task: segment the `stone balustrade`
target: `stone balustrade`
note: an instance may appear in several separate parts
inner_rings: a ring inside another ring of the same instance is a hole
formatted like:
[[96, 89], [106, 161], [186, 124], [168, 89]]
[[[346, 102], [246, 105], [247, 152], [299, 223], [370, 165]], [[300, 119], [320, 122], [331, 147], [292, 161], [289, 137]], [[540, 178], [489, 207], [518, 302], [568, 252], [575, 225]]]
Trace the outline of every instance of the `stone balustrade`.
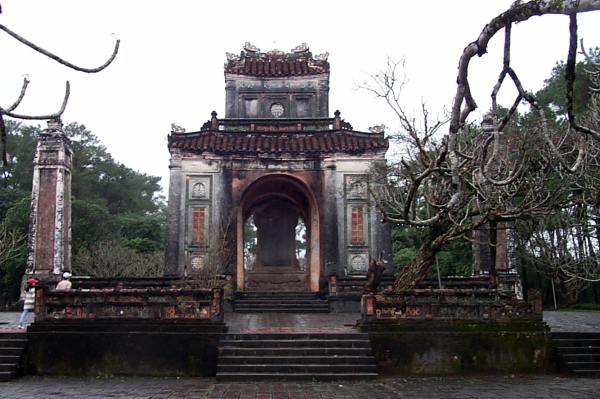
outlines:
[[203, 320], [215, 322], [223, 322], [223, 288], [201, 289], [167, 288], [163, 287], [153, 288], [124, 288], [118, 286], [114, 288], [91, 289], [52, 290], [48, 287], [40, 287], [36, 293], [36, 322], [41, 321], [63, 319], [67, 320], [122, 319], [132, 320], [137, 319], [156, 320]]
[[533, 292], [529, 294], [530, 301], [526, 302], [517, 299], [513, 293], [491, 289], [422, 289], [398, 293], [372, 294], [363, 295], [361, 301], [362, 322], [383, 321], [388, 320], [392, 321], [447, 320], [469, 320], [477, 322], [514, 320], [521, 319], [542, 320], [542, 314], [541, 297]]

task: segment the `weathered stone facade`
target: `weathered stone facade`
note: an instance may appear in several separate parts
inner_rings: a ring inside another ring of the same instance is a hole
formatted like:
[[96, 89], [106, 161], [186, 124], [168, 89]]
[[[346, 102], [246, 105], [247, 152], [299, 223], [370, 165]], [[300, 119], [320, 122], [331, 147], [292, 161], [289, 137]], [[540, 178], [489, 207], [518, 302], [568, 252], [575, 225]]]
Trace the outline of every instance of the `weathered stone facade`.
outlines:
[[[329, 67], [326, 53], [314, 58], [304, 43], [288, 53], [277, 51], [264, 53], [247, 42], [240, 56], [229, 54], [225, 67], [226, 119], [217, 119], [217, 113], [196, 132], [188, 132], [175, 125], [168, 141], [171, 155], [165, 275], [194, 275], [217, 261], [224, 243], [235, 250], [220, 272], [232, 274], [238, 290], [273, 291], [317, 291], [325, 289], [332, 274], [362, 280], [367, 271], [369, 257], [382, 253], [388, 265], [386, 275], [392, 273], [390, 225], [381, 223], [376, 210], [370, 205], [365, 176], [374, 162], [383, 161], [388, 144], [383, 131], [357, 132], [335, 112], [333, 119], [328, 116]], [[258, 243], [250, 261], [244, 245], [245, 225], [251, 217], [256, 227]], [[298, 224], [304, 224], [305, 245], [302, 260], [298, 256], [296, 241]]]
[[45, 130], [38, 135], [34, 163], [33, 180], [26, 276], [33, 275], [43, 280], [51, 280], [58, 277], [63, 271], [70, 270], [71, 190], [71, 155], [70, 140], [62, 130], [62, 122], [58, 120], [50, 120]]

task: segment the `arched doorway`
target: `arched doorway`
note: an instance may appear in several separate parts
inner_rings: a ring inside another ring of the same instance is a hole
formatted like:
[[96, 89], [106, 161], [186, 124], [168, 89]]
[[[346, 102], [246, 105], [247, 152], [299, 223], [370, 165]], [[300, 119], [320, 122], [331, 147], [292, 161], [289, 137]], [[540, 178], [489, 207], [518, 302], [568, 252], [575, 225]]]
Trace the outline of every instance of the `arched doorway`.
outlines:
[[[258, 179], [244, 192], [238, 212], [237, 240], [238, 244], [237, 271], [237, 288], [247, 291], [319, 291], [319, 278], [321, 270], [318, 208], [311, 192], [300, 180], [286, 174], [272, 174]], [[247, 245], [244, 249], [245, 240], [244, 231], [249, 219], [253, 222], [256, 233], [256, 242], [249, 255]], [[302, 231], [304, 246], [300, 251], [298, 231]]]

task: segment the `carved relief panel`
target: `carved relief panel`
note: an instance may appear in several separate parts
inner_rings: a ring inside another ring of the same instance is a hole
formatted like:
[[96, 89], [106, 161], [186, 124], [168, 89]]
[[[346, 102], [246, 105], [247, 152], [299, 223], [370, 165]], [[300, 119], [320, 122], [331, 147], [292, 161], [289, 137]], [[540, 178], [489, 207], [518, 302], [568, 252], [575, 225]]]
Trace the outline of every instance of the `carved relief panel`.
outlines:
[[187, 197], [191, 200], [210, 200], [210, 177], [189, 177], [189, 184], [188, 190], [189, 196]]
[[187, 269], [188, 275], [200, 274], [204, 271], [207, 265], [207, 254], [198, 252], [190, 253], [189, 260], [189, 266]]
[[366, 274], [368, 267], [369, 241], [369, 226], [367, 196], [368, 192], [364, 175], [349, 174], [344, 176], [345, 210], [345, 238], [347, 257], [346, 270], [348, 274]]
[[212, 207], [211, 198], [212, 181], [210, 176], [202, 176], [188, 175], [187, 193], [186, 210], [186, 251], [187, 255], [185, 265], [185, 275], [191, 275], [201, 273], [208, 263], [208, 254], [210, 244], [209, 239], [210, 222], [212, 218], [211, 211]]
[[366, 180], [366, 176], [362, 175], [345, 175], [345, 189], [346, 199], [350, 200], [354, 199], [366, 201], [368, 192]]
[[347, 270], [349, 274], [366, 274], [368, 267], [368, 254], [365, 252], [353, 252], [353, 251], [348, 254], [348, 265]]

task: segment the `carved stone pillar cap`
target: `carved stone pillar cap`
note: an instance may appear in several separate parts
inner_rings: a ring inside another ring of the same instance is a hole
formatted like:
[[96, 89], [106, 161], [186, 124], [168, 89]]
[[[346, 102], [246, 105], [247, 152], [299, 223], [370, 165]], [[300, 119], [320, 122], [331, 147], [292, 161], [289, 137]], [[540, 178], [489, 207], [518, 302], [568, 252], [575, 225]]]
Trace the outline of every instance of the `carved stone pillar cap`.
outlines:
[[63, 124], [60, 118], [55, 118], [57, 119], [52, 119], [47, 121], [47, 125], [48, 125], [47, 129], [44, 129], [49, 133], [62, 132], [63, 126]]
[[495, 118], [492, 114], [488, 113], [484, 115], [482, 120], [481, 123], [482, 130], [485, 132], [493, 132], [495, 129]]

